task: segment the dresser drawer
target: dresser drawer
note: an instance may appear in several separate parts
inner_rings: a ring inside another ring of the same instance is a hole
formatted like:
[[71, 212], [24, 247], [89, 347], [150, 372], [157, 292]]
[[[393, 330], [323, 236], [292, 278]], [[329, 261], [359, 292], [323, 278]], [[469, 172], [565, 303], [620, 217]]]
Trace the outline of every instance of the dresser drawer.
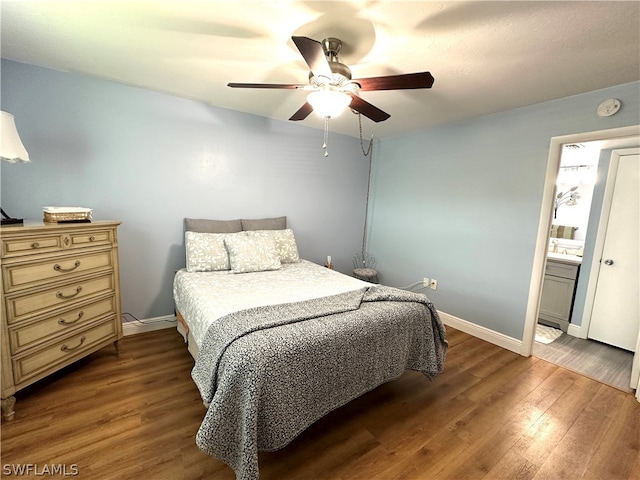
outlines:
[[115, 325], [115, 319], [112, 318], [58, 342], [24, 356], [12, 359], [14, 379], [16, 384], [26, 381], [31, 377], [45, 373], [50, 370], [54, 371], [78, 358], [84, 356], [85, 352], [98, 345], [117, 338], [117, 333]]
[[35, 254], [48, 253], [90, 246], [101, 246], [99, 245], [112, 246], [115, 242], [115, 230], [109, 229], [79, 229], [77, 232], [72, 229], [68, 232], [62, 233], [35, 233], [32, 235], [20, 235], [13, 238], [3, 238], [2, 243], [2, 258], [8, 258]]
[[91, 231], [72, 233], [70, 234], [71, 246], [76, 247], [99, 245], [111, 245], [114, 240], [111, 230], [100, 230], [96, 231]]
[[70, 238], [62, 234], [52, 234], [48, 235], [40, 235], [24, 236], [13, 238], [3, 238], [2, 243], [2, 257], [10, 257], [21, 256], [27, 254], [35, 254], [53, 252], [63, 250], [65, 247], [64, 239], [70, 244]]
[[17, 264], [5, 266], [3, 273], [3, 280], [5, 284], [5, 292], [11, 292], [20, 288], [25, 288], [50, 283], [59, 279], [70, 279], [85, 274], [113, 268], [113, 254], [109, 251], [98, 252], [82, 255], [74, 255], [48, 259], [41, 262], [31, 262], [27, 264]]
[[11, 354], [17, 354], [38, 344], [60, 336], [67, 335], [105, 316], [112, 316], [116, 314], [116, 298], [112, 296], [101, 300], [85, 304], [79, 307], [56, 312], [56, 314], [34, 322], [24, 322], [9, 330]]
[[45, 314], [65, 305], [78, 306], [80, 302], [90, 297], [94, 298], [99, 295], [115, 291], [115, 283], [113, 273], [97, 277], [85, 279], [75, 282], [70, 282], [48, 289], [24, 295], [16, 295], [5, 298], [9, 324], [14, 324], [36, 315]]

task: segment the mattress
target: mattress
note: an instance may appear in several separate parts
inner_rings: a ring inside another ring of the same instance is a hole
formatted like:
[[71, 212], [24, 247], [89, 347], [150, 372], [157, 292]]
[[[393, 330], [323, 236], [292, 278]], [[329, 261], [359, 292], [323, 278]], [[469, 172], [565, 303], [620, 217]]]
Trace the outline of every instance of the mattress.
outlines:
[[223, 317], [234, 312], [256, 307], [297, 302], [358, 290], [372, 284], [345, 275], [306, 260], [285, 264], [278, 270], [237, 274], [230, 271], [208, 272], [188, 272], [185, 268], [176, 273], [173, 290], [176, 307], [188, 323], [191, 334], [199, 349], [209, 327]]

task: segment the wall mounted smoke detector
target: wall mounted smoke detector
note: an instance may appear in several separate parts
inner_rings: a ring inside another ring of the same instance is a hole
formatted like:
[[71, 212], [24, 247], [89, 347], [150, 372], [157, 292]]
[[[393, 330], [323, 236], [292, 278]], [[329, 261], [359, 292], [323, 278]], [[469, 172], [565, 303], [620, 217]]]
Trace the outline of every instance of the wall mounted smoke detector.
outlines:
[[608, 99], [600, 103], [597, 109], [597, 115], [600, 117], [607, 117], [612, 116], [618, 112], [621, 107], [621, 102], [617, 99]]

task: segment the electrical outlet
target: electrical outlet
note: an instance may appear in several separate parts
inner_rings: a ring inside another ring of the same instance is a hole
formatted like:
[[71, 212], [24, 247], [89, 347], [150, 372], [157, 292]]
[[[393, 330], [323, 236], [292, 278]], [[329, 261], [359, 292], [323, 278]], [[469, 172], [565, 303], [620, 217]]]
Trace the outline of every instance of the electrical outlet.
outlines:
[[428, 282], [430, 282], [429, 278], [425, 278], [427, 277], [423, 278], [423, 287], [429, 287], [430, 283]]
[[429, 288], [431, 288], [433, 290], [437, 290], [437, 283], [438, 283], [436, 279], [431, 279], [430, 283], [429, 284]]

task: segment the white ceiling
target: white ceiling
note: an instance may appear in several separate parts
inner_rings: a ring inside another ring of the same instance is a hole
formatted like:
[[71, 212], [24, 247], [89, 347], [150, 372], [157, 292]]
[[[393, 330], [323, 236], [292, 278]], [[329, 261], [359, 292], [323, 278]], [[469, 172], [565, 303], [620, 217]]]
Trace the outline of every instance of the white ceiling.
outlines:
[[[392, 115], [389, 120], [377, 124], [363, 117], [364, 136], [384, 137], [640, 80], [640, 1], [558, 2], [494, 2], [368, 1], [335, 2], [321, 1], [115, 1], [1, 0], [1, 52], [3, 58], [64, 71], [78, 72], [126, 84], [168, 93], [235, 110], [286, 121], [305, 101], [305, 92], [293, 90], [230, 89], [227, 82], [305, 83], [309, 70], [289, 37], [296, 34], [320, 40], [333, 35], [345, 44], [339, 59], [350, 66], [354, 78], [423, 71], [430, 71], [435, 78], [433, 89], [396, 91], [362, 92], [361, 97]], [[331, 121], [331, 130], [358, 136], [357, 116], [347, 113]], [[322, 119], [312, 114], [302, 124], [322, 129]]]

